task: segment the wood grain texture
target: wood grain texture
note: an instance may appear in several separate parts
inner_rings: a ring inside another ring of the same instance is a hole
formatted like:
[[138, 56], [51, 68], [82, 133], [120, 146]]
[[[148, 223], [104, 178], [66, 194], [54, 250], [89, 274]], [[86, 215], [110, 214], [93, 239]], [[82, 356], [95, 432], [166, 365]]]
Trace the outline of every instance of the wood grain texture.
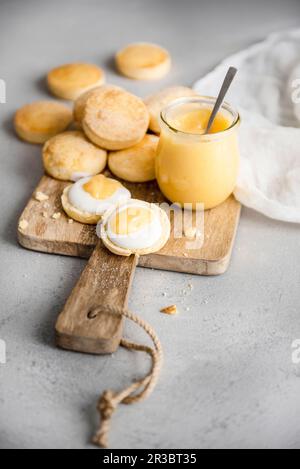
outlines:
[[[89, 261], [58, 319], [56, 326], [56, 342], [59, 347], [70, 350], [94, 354], [113, 353], [118, 347], [121, 339], [123, 318], [108, 312], [105, 307], [127, 308], [128, 297], [137, 261], [134, 255], [126, 258], [110, 254], [99, 241]], [[95, 314], [93, 309], [101, 307], [101, 313]]]
[[[185, 236], [174, 240], [173, 232], [168, 243], [160, 252], [140, 257], [139, 266], [202, 275], [216, 275], [224, 273], [228, 267], [240, 215], [241, 205], [231, 196], [224, 204], [212, 210], [205, 212], [204, 219], [204, 242], [202, 248], [188, 249], [189, 241]], [[63, 212], [60, 199], [63, 190], [68, 183], [57, 181], [44, 175], [35, 192], [39, 191], [49, 195], [49, 200], [45, 202], [37, 202], [33, 196], [28, 203], [20, 219], [28, 221], [28, 227], [24, 230], [18, 228], [18, 238], [21, 245], [28, 249], [50, 253], [89, 258], [98, 242], [94, 226], [85, 225], [75, 222], [69, 225], [67, 216]], [[152, 202], [161, 203], [165, 201], [157, 186], [156, 182], [151, 183], [139, 184], [125, 183], [126, 187], [131, 191], [133, 197]], [[52, 219], [53, 213], [61, 213], [60, 219], [56, 220]]]

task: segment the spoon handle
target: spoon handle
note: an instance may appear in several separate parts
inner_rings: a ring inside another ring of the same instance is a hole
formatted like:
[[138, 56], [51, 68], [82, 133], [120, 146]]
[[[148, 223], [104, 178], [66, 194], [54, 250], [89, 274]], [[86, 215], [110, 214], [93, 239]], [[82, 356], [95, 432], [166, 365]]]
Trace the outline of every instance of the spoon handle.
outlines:
[[237, 69], [233, 67], [230, 67], [227, 73], [223, 83], [217, 99], [211, 115], [205, 133], [208, 133], [210, 130], [216, 116], [219, 110], [223, 103], [224, 99], [231, 84], [237, 72]]

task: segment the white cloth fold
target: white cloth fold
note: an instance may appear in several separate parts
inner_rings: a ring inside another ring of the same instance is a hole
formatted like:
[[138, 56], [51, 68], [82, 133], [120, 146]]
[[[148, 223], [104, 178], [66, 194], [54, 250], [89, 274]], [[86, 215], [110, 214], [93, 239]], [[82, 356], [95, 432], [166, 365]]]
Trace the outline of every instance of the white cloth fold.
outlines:
[[241, 169], [235, 193], [236, 198], [243, 204], [256, 210], [269, 217], [283, 221], [300, 223], [300, 29], [273, 34], [266, 40], [228, 58], [213, 71], [195, 83], [194, 87], [200, 94], [212, 96], [217, 94], [228, 67], [232, 65], [238, 68], [239, 71], [226, 100], [240, 111], [242, 122], [240, 133], [241, 159]]

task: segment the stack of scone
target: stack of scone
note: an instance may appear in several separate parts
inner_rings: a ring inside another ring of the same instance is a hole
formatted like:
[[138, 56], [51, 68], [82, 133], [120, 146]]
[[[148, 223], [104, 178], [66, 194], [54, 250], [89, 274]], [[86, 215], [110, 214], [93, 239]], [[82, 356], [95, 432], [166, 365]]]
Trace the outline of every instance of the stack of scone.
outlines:
[[[15, 130], [21, 138], [32, 143], [43, 143], [43, 160], [45, 171], [52, 177], [59, 180], [74, 182], [64, 190], [62, 197], [62, 206], [67, 215], [72, 219], [82, 223], [93, 224], [101, 223], [101, 237], [105, 245], [114, 253], [127, 256], [133, 253], [144, 254], [160, 250], [168, 240], [170, 233], [170, 223], [166, 214], [155, 205], [139, 200], [133, 200], [129, 191], [119, 180], [128, 181], [132, 183], [142, 183], [155, 179], [155, 159], [160, 130], [159, 115], [162, 108], [175, 99], [195, 94], [191, 89], [183, 87], [173, 87], [164, 90], [143, 100], [136, 96], [117, 86], [106, 84], [104, 73], [99, 67], [89, 64], [78, 63], [65, 65], [52, 70], [48, 75], [48, 86], [53, 94], [61, 98], [75, 101], [73, 113], [66, 105], [52, 101], [41, 101], [23, 107], [15, 114]], [[126, 76], [135, 79], [158, 79], [170, 70], [170, 57], [167, 51], [153, 44], [138, 43], [128, 46], [116, 55], [116, 64], [119, 71]], [[117, 180], [101, 174], [107, 166]], [[73, 121], [73, 130], [68, 128]]]

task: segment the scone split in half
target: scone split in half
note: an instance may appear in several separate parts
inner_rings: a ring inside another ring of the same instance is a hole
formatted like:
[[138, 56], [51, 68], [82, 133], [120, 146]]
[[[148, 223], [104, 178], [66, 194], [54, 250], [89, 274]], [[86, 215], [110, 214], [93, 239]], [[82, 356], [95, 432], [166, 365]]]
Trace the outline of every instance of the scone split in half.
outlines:
[[131, 199], [126, 203], [118, 207], [113, 208], [104, 215], [101, 224], [100, 230], [101, 238], [104, 244], [112, 253], [123, 256], [130, 256], [131, 254], [142, 255], [153, 253], [161, 250], [168, 240], [170, 236], [170, 222], [167, 214], [157, 205], [135, 199]]
[[67, 215], [72, 219], [85, 224], [97, 224], [107, 210], [126, 202], [130, 199], [131, 195], [129, 191], [119, 182], [101, 174], [95, 176], [81, 179], [74, 184], [67, 187], [64, 191], [62, 197], [62, 206]]

